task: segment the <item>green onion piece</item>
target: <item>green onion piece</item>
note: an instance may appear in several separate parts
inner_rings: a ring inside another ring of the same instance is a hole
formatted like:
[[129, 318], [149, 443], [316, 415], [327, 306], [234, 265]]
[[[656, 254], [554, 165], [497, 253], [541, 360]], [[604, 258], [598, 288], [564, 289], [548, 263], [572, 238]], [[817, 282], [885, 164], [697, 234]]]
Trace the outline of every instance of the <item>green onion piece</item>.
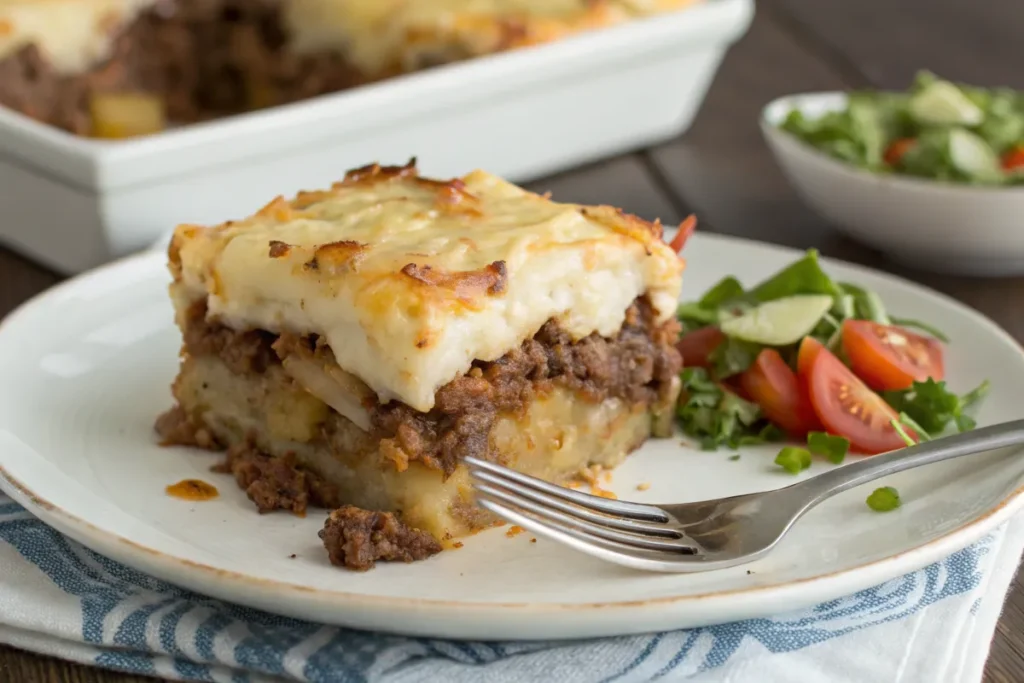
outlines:
[[920, 330], [944, 343], [948, 343], [949, 339], [945, 334], [933, 326], [918, 320], [905, 318], [892, 317], [891, 321], [893, 325], [899, 326], [904, 328]]
[[917, 434], [919, 442], [930, 441], [932, 438], [929, 432], [923, 428], [920, 424], [903, 411], [899, 415], [899, 420], [902, 425], [911, 429]]
[[901, 502], [898, 491], [892, 487], [883, 487], [875, 490], [867, 497], [866, 502], [871, 509], [880, 512], [886, 512], [894, 510], [901, 506]]
[[733, 461], [737, 461], [741, 458], [741, 454], [734, 454], [730, 456], [729, 456], [728, 460]]
[[990, 388], [990, 383], [988, 380], [984, 380], [980, 385], [960, 398], [960, 405], [961, 409], [967, 408], [984, 397], [988, 392]]
[[867, 290], [862, 296], [857, 298], [857, 306], [861, 315], [866, 319], [884, 325], [889, 325], [891, 321], [879, 296], [875, 292]]
[[778, 465], [790, 473], [795, 475], [810, 467], [811, 463], [811, 453], [806, 449], [792, 446], [788, 446], [781, 449], [774, 461]]
[[843, 437], [829, 434], [825, 432], [809, 432], [807, 439], [808, 448], [812, 454], [824, 456], [830, 461], [836, 464], [842, 463], [850, 447], [850, 441]]
[[976, 420], [972, 417], [968, 415], [957, 415], [954, 419], [958, 432], [963, 432], [973, 430], [976, 426]]
[[898, 420], [892, 419], [890, 422], [896, 432], [903, 440], [907, 446], [912, 446], [917, 444], [912, 437], [905, 430]]

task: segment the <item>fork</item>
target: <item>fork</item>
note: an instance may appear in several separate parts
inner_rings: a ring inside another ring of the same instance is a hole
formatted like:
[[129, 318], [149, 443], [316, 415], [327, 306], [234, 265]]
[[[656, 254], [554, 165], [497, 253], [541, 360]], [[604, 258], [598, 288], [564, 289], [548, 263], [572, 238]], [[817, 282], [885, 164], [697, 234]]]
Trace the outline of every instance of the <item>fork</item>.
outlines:
[[838, 493], [894, 473], [958, 457], [1024, 444], [1024, 420], [1017, 420], [937, 439], [851, 463], [779, 489], [691, 503], [654, 505], [608, 499], [558, 486], [494, 463], [470, 457], [466, 458], [479, 505], [516, 525], [606, 561], [642, 570], [671, 573], [708, 571], [748, 563], [768, 554], [799, 518], [816, 505]]

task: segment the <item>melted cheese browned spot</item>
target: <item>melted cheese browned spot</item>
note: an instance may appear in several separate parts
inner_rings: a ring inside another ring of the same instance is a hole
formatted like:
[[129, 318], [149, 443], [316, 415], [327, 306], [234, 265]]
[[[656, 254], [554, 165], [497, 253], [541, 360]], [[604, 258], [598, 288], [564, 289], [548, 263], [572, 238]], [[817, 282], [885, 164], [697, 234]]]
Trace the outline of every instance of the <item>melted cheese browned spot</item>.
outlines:
[[284, 242], [276, 240], [271, 240], [269, 243], [269, 258], [279, 258], [287, 255], [290, 250], [291, 246]]
[[448, 272], [428, 265], [421, 266], [411, 263], [402, 268], [401, 272], [409, 277], [430, 287], [439, 287], [452, 290], [460, 300], [470, 300], [484, 293], [494, 295], [500, 294], [505, 290], [507, 271], [504, 261], [496, 261], [478, 270], [461, 272]]

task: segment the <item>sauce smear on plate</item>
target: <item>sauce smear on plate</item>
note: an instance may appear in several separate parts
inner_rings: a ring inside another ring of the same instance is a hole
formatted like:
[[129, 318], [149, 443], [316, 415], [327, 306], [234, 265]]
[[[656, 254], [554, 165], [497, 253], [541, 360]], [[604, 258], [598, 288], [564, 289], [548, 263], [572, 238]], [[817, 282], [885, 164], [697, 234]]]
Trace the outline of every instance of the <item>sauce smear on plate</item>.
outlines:
[[218, 491], [216, 487], [203, 481], [194, 479], [187, 479], [166, 487], [166, 493], [171, 496], [185, 500], [198, 501], [205, 501], [218, 497]]

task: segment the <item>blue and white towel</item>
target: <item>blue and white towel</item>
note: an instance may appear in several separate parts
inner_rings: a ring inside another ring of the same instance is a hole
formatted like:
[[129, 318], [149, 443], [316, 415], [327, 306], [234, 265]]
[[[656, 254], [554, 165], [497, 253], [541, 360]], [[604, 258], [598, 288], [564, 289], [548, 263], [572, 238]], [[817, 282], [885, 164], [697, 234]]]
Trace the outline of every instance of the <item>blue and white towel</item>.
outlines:
[[334, 628], [275, 616], [194, 594], [110, 561], [59, 535], [0, 493], [0, 643], [91, 665], [178, 680], [230, 682], [307, 681], [319, 683], [444, 681], [448, 683], [504, 683], [513, 681], [608, 682], [664, 681], [790, 683], [971, 683], [980, 680], [997, 619], [1024, 546], [1024, 518], [1015, 518], [974, 545], [924, 569], [857, 594], [802, 611], [775, 617], [680, 631], [590, 641], [535, 643], [460, 642], [391, 636]]

